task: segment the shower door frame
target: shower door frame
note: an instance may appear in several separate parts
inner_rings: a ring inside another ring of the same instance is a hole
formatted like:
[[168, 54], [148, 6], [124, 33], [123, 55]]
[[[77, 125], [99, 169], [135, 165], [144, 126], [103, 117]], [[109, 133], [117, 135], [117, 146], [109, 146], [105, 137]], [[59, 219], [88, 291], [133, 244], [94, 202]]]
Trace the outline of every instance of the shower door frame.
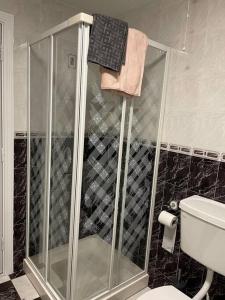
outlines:
[[[30, 92], [29, 88], [30, 84], [30, 46], [48, 37], [51, 37], [50, 82], [50, 108], [52, 101], [53, 66], [53, 35], [77, 24], [78, 26], [78, 45], [77, 70], [76, 79], [77, 81], [76, 94], [75, 124], [74, 139], [73, 164], [71, 206], [68, 267], [68, 278], [71, 278], [67, 282], [67, 295], [66, 299], [74, 299], [74, 291], [73, 284], [76, 280], [77, 258], [79, 239], [79, 229], [82, 179], [84, 139], [86, 107], [86, 98], [87, 78], [88, 70], [87, 55], [89, 39], [89, 30], [93, 20], [93, 17], [82, 13], [73, 17], [43, 34], [31, 40], [28, 45], [28, 176], [27, 180], [28, 184], [27, 199], [27, 221], [26, 244], [26, 258], [24, 262], [24, 268], [29, 277], [40, 293], [48, 295], [50, 299], [62, 299], [47, 280], [47, 275], [44, 279], [29, 257], [29, 207], [30, 162]], [[112, 269], [114, 257], [115, 243], [116, 223], [118, 212], [118, 200], [120, 172], [122, 156], [122, 151], [119, 151], [117, 179], [117, 186], [115, 203], [113, 231], [112, 250], [110, 264], [109, 289], [92, 298], [93, 299], [113, 299], [114, 295], [121, 293], [122, 296], [127, 298], [147, 286], [148, 280], [148, 261], [150, 248], [156, 189], [158, 168], [162, 133], [164, 114], [166, 99], [166, 92], [168, 77], [168, 72], [171, 49], [155, 41], [149, 40], [149, 45], [162, 51], [166, 52], [166, 56], [161, 103], [160, 118], [159, 122], [154, 171], [151, 199], [151, 203], [149, 219], [148, 235], [146, 247], [145, 266], [143, 271], [115, 287], [112, 287]], [[126, 98], [123, 102], [120, 136], [120, 150], [122, 146], [125, 120], [124, 116], [126, 108]], [[50, 109], [49, 116], [50, 117], [48, 130], [51, 138], [51, 129], [52, 117]], [[48, 267], [47, 248], [46, 253], [46, 268]], [[48, 238], [49, 230], [47, 225], [46, 235]], [[47, 193], [50, 194], [50, 185], [48, 185]], [[47, 207], [49, 207], [49, 195], [47, 198]], [[52, 149], [48, 146], [49, 157]], [[47, 162], [49, 169], [50, 161]], [[47, 216], [50, 211], [47, 210]]]
[[1, 134], [2, 145], [1, 146], [1, 165], [2, 179], [1, 188], [2, 186], [1, 195], [1, 234], [2, 234], [0, 243], [2, 259], [2, 275], [8, 275], [13, 273], [13, 207], [14, 199], [13, 195], [14, 179], [13, 172], [14, 174], [14, 104], [13, 81], [13, 58], [14, 36], [14, 16], [0, 10], [0, 21], [2, 29], [2, 45], [0, 45], [1, 57], [2, 62], [1, 71], [2, 74], [1, 79], [1, 83], [2, 87], [1, 92]]
[[[75, 134], [79, 134], [80, 130], [80, 107], [82, 108], [81, 102], [83, 92], [81, 88], [82, 74], [82, 69], [84, 69], [84, 65], [83, 48], [85, 32], [86, 30], [86, 36], [89, 31], [89, 25], [92, 24], [93, 17], [84, 13], [80, 13], [40, 35], [36, 36], [28, 42], [28, 96], [27, 94], [28, 102], [28, 114], [27, 118], [28, 122], [28, 134], [27, 141], [28, 139], [27, 154], [27, 197], [26, 220], [26, 257], [24, 261], [24, 269], [28, 276], [35, 286], [40, 295], [48, 295], [49, 299], [55, 299], [60, 300], [65, 298], [58, 294], [48, 281], [48, 247], [49, 225], [50, 185], [51, 146], [52, 126], [52, 108], [53, 88], [54, 40], [54, 36], [59, 33], [69, 28], [77, 25], [78, 29], [78, 41], [77, 71], [75, 79], [77, 83], [75, 100], [76, 102], [74, 131], [73, 172], [73, 183], [71, 197], [71, 220], [74, 220], [73, 208], [74, 208], [76, 204], [74, 190], [76, 185], [75, 178], [76, 180], [77, 159], [79, 143], [79, 137]], [[49, 93], [49, 100], [48, 115], [49, 117], [47, 127], [47, 139], [49, 143], [46, 148], [47, 156], [47, 174], [46, 172], [47, 187], [46, 194], [47, 194], [45, 207], [47, 207], [45, 214], [46, 221], [46, 232], [44, 232], [44, 239], [45, 247], [44, 252], [46, 268], [45, 277], [41, 274], [35, 265], [29, 257], [29, 231], [30, 209], [30, 202], [29, 198], [30, 192], [30, 134], [31, 136], [30, 127], [30, 70], [31, 46], [47, 38], [50, 38], [50, 60], [49, 64], [50, 68]], [[72, 247], [74, 226], [70, 226], [69, 245], [69, 251], [68, 266], [71, 265], [73, 251]], [[67, 289], [70, 284], [68, 280]], [[67, 299], [70, 299], [68, 295], [67, 293]], [[84, 103], [87, 101], [82, 101]], [[70, 275], [69, 270], [68, 273]]]

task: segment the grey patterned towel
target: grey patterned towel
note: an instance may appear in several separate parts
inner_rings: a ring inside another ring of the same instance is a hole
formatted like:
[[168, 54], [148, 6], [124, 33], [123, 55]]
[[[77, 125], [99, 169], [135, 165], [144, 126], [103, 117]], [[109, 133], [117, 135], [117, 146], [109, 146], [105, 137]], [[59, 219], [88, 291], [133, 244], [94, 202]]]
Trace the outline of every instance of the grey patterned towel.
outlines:
[[97, 14], [93, 14], [94, 19], [93, 24], [91, 29], [89, 45], [88, 57], [88, 61], [98, 64], [106, 68], [110, 69], [114, 71], [119, 72], [121, 69], [122, 64], [125, 64], [126, 49], [128, 32], [128, 23], [114, 18]]

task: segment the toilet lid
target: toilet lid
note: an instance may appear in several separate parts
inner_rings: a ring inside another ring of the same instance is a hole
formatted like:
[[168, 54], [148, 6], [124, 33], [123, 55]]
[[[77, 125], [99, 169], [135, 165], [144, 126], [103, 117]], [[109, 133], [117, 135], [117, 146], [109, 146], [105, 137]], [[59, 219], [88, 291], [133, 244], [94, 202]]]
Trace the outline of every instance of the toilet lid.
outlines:
[[188, 300], [192, 299], [190, 298], [172, 286], [164, 286], [159, 288], [153, 289], [140, 296], [137, 300]]

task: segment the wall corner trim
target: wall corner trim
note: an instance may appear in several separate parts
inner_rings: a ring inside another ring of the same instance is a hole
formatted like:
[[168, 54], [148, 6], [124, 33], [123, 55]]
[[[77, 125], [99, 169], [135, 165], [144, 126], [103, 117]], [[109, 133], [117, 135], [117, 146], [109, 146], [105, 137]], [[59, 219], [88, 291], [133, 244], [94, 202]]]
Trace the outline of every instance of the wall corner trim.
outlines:
[[2, 194], [3, 200], [3, 238], [4, 242], [3, 257], [3, 274], [9, 275], [9, 274], [13, 273], [13, 201], [14, 179], [14, 104], [13, 81], [13, 58], [14, 36], [14, 16], [10, 14], [0, 11], [0, 23], [2, 24], [3, 36], [3, 49], [4, 57], [2, 71], [2, 144], [4, 156], [3, 167], [3, 190]]

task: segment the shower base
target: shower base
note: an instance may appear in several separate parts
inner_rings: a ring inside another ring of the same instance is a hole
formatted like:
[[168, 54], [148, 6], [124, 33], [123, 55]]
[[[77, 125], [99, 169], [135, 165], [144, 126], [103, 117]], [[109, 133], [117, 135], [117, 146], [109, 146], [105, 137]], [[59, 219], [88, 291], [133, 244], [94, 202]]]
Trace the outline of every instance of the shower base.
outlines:
[[[137, 266], [128, 258], [115, 251], [113, 276], [112, 276], [114, 288], [109, 292], [107, 292], [111, 252], [111, 245], [104, 241], [97, 235], [93, 235], [79, 241], [77, 273], [76, 300], [90, 299], [95, 297], [98, 299], [113, 299], [112, 292], [116, 295], [116, 299], [125, 299], [146, 287], [148, 282], [148, 275], [142, 273], [144, 271]], [[33, 256], [25, 260], [24, 268], [27, 274], [30, 278], [34, 285], [42, 295], [48, 295], [48, 299], [59, 299], [55, 291], [58, 291], [61, 295], [65, 296], [66, 291], [67, 271], [68, 244], [49, 250], [49, 263], [48, 282], [47, 286], [52, 288], [52, 295], [48, 294], [46, 289], [43, 290], [43, 282], [46, 287], [43, 278], [40, 282], [40, 275], [38, 280], [34, 278], [36, 274], [31, 269], [33, 264], [38, 266], [39, 272], [43, 274], [44, 272], [44, 265], [40, 263], [41, 259], [40, 255]], [[136, 285], [130, 281], [134, 276], [137, 281]], [[104, 292], [106, 293], [100, 297], [96, 297]], [[128, 285], [130, 286], [127, 292], [126, 289]], [[39, 288], [36, 286], [38, 282]]]

